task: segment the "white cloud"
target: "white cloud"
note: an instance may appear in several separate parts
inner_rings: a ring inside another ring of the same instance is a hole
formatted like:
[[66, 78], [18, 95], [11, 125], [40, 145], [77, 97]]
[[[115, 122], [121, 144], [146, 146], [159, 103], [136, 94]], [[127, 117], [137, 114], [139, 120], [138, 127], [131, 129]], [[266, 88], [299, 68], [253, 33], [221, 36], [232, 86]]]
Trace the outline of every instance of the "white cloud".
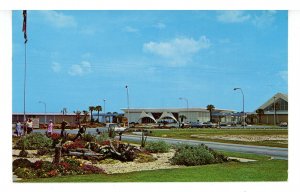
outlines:
[[257, 16], [257, 15], [253, 17], [252, 23], [257, 27], [261, 28], [270, 26], [274, 22], [275, 18], [276, 11], [263, 11], [261, 15]]
[[59, 28], [70, 27], [76, 27], [77, 25], [77, 24], [74, 18], [71, 16], [66, 15], [60, 12], [54, 11], [41, 11], [39, 12], [43, 15], [47, 22], [54, 26]]
[[160, 22], [152, 26], [159, 29], [163, 29], [166, 28], [166, 25], [163, 23]]
[[244, 22], [250, 19], [252, 17], [248, 14], [246, 15], [244, 11], [219, 11], [217, 15], [217, 17], [218, 21], [226, 23], [239, 23]]
[[53, 62], [51, 66], [51, 67], [53, 71], [53, 72], [58, 73], [61, 71], [61, 65], [59, 63], [55, 62]]
[[277, 74], [286, 82], [288, 82], [288, 71], [281, 71]]
[[123, 31], [131, 33], [135, 33], [139, 31], [138, 29], [130, 26], [127, 26], [123, 28]]
[[144, 51], [147, 52], [163, 57], [169, 60], [170, 64], [177, 65], [181, 65], [185, 64], [191, 60], [193, 55], [200, 51], [201, 49], [205, 49], [210, 47], [211, 45], [210, 41], [206, 36], [202, 36], [197, 40], [192, 39], [194, 38], [185, 38], [187, 37], [176, 38], [166, 42], [149, 42], [144, 44], [143, 47]]
[[69, 75], [76, 76], [81, 76], [87, 74], [91, 72], [91, 64], [87, 61], [82, 61], [81, 64], [76, 64], [71, 66], [68, 72]]

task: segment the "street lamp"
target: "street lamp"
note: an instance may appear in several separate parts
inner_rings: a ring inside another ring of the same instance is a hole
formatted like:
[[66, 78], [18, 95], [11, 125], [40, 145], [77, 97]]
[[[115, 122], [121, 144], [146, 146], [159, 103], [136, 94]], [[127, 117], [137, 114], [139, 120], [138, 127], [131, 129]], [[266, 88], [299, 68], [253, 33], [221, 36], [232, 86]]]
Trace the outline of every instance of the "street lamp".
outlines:
[[44, 122], [46, 125], [47, 120], [46, 109], [46, 103], [42, 101], [37, 102], [40, 103], [44, 104], [45, 116], [44, 120], [46, 121]]
[[240, 90], [242, 94], [243, 98], [243, 128], [245, 128], [245, 118], [244, 105], [244, 94], [241, 88], [235, 88], [232, 90], [237, 91], [235, 90]]
[[273, 99], [274, 103], [273, 101], [274, 109], [274, 126], [276, 126], [276, 108], [275, 103], [276, 97], [275, 96], [273, 97], [274, 101]]
[[189, 115], [189, 108], [188, 99], [186, 98], [180, 97], [179, 100], [185, 100], [186, 101], [187, 109], [187, 121], [188, 123]]
[[128, 129], [129, 127], [130, 120], [129, 115], [130, 115], [129, 112], [129, 99], [128, 86], [127, 85], [125, 86], [127, 93], [127, 107], [128, 119], [127, 117], [128, 123]]
[[104, 120], [106, 124], [106, 118], [105, 109], [105, 105], [106, 99], [103, 99], [104, 105], [103, 111], [104, 113]]

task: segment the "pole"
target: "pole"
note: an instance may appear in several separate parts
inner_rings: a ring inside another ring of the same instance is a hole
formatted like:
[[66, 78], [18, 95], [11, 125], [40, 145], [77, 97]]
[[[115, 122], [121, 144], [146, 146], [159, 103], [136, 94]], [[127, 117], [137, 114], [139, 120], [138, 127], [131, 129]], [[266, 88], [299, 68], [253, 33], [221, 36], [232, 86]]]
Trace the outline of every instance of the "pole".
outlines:
[[128, 129], [129, 127], [130, 120], [129, 115], [130, 115], [129, 108], [129, 98], [128, 87], [126, 84], [126, 87], [125, 87], [127, 91], [127, 105], [128, 119], [127, 117], [128, 123]]
[[27, 57], [26, 59], [27, 55], [27, 49], [26, 51], [27, 47], [27, 44], [26, 43], [24, 44], [25, 48], [25, 60], [24, 65], [25, 63], [24, 76], [24, 83], [23, 98], [23, 113], [24, 111], [23, 117], [25, 123], [26, 121], [26, 78], [27, 62]]
[[242, 113], [243, 117], [243, 128], [245, 128], [245, 118], [244, 105], [244, 94], [241, 88], [234, 88], [234, 92], [236, 90], [240, 90], [242, 94], [243, 104], [243, 109]]
[[274, 107], [274, 126], [276, 126], [276, 117], [275, 112], [276, 110], [275, 105], [275, 101], [276, 97], [275, 96], [273, 97], [274, 101], [273, 103]]
[[103, 109], [104, 113], [104, 123], [106, 123], [106, 119], [105, 108], [105, 101], [107, 100], [103, 99], [104, 103], [104, 111]]

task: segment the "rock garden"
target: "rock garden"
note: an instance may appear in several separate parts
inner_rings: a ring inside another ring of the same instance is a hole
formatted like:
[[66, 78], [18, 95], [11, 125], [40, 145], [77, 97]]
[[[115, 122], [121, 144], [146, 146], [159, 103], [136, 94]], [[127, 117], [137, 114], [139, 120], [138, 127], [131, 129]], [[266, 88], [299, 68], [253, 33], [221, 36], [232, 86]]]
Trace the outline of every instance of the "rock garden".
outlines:
[[137, 144], [127, 143], [114, 138], [114, 135], [103, 133], [96, 135], [84, 134], [76, 139], [76, 135], [71, 134], [62, 136], [56, 133], [47, 136], [41, 133], [33, 133], [20, 137], [13, 137], [13, 173], [19, 178], [26, 179], [33, 178], [56, 177], [70, 175], [95, 174], [110, 174], [159, 169], [168, 169], [179, 168], [185, 166], [192, 166], [228, 162], [229, 158], [220, 153], [213, 150], [204, 145], [193, 146], [187, 145], [181, 145], [171, 146], [163, 141], [155, 142], [146, 142], [146, 137], [142, 137], [141, 144]]

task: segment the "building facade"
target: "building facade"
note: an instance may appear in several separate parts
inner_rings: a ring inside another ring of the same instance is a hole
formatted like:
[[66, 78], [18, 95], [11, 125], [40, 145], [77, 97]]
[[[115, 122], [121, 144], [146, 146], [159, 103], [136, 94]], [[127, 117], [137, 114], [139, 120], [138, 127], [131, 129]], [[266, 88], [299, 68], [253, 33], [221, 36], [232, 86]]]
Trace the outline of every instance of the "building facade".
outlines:
[[258, 114], [260, 123], [265, 124], [277, 125], [281, 123], [282, 122], [287, 122], [288, 124], [288, 95], [286, 94], [281, 93], [277, 93], [262, 105], [256, 110], [260, 109], [264, 110], [262, 114]]
[[[129, 120], [130, 123], [159, 123], [165, 121], [170, 122], [168, 123], [189, 122], [205, 122], [210, 121], [210, 115], [209, 111], [205, 108], [130, 108], [129, 110], [127, 109], [121, 109], [124, 113], [125, 117]], [[214, 112], [225, 112], [229, 113], [234, 111], [231, 110], [215, 109]], [[232, 120], [228, 118], [226, 118], [228, 119], [224, 118], [224, 121], [229, 122]]]

